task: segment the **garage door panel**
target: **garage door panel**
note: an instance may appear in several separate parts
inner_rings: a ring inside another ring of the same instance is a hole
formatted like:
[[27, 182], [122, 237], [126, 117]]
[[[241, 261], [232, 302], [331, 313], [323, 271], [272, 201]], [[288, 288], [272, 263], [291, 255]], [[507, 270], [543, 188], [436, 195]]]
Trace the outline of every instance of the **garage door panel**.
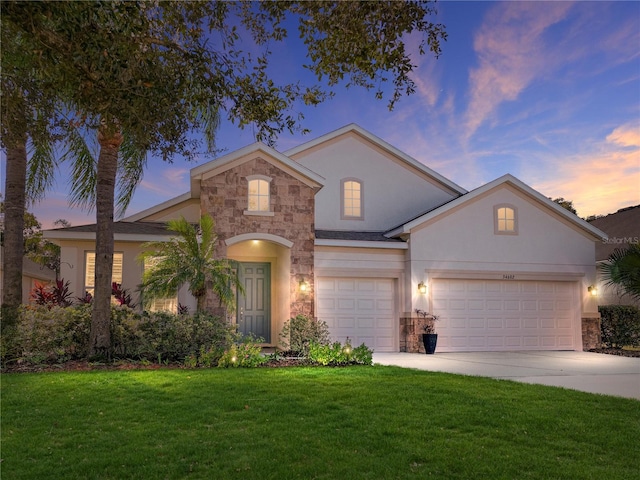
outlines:
[[355, 302], [354, 299], [350, 299], [340, 298], [338, 301], [337, 309], [345, 311], [343, 310], [353, 311], [355, 306]]
[[432, 311], [441, 318], [436, 328], [439, 334], [439, 351], [467, 351], [525, 349], [574, 349], [576, 345], [576, 324], [579, 320], [580, 305], [575, 282], [566, 282], [435, 279], [432, 286]]
[[394, 311], [394, 281], [390, 279], [366, 278], [343, 278], [321, 277], [316, 282], [322, 287], [318, 289], [316, 301], [318, 318], [327, 322], [332, 340], [344, 342], [348, 337], [353, 345], [365, 344], [376, 351], [380, 352], [397, 350], [397, 333], [399, 329]]

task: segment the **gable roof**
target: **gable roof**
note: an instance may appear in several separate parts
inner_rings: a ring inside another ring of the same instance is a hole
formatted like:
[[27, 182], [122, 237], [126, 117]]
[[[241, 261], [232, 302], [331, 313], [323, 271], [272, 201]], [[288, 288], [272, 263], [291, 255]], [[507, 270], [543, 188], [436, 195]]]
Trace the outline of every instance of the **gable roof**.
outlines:
[[180, 195], [153, 206], [122, 219], [123, 222], [134, 222], [146, 217], [150, 216], [161, 211], [180, 204], [193, 198], [194, 198], [190, 191]]
[[389, 237], [394, 237], [408, 234], [414, 228], [473, 200], [502, 185], [510, 185], [542, 206], [551, 210], [579, 229], [584, 235], [589, 236], [596, 240], [601, 240], [608, 237], [606, 234], [579, 217], [560, 206], [510, 174], [506, 174], [460, 197], [454, 199], [448, 202], [388, 231], [385, 235]]
[[608, 236], [609, 241], [603, 242], [596, 243], [596, 261], [606, 260], [616, 248], [625, 248], [632, 242], [636, 242], [640, 241], [640, 205], [637, 205], [618, 210], [617, 212], [591, 221], [591, 225], [605, 232]]
[[344, 135], [352, 133], [357, 135], [384, 151], [392, 155], [409, 166], [419, 171], [458, 195], [462, 195], [468, 193], [465, 189], [431, 169], [422, 163], [366, 130], [356, 124], [352, 123], [334, 131], [316, 138], [284, 152], [287, 157], [294, 157], [303, 152]]
[[261, 142], [256, 142], [192, 169], [190, 173], [191, 181], [191, 195], [199, 196], [200, 192], [200, 184], [202, 179], [208, 177], [219, 174], [233, 167], [237, 162], [242, 163], [243, 157], [252, 156], [246, 161], [255, 157], [255, 154], [262, 154], [261, 158], [277, 166], [286, 172], [295, 177], [312, 188], [318, 190], [324, 186], [325, 179], [321, 176], [296, 162], [281, 153]]

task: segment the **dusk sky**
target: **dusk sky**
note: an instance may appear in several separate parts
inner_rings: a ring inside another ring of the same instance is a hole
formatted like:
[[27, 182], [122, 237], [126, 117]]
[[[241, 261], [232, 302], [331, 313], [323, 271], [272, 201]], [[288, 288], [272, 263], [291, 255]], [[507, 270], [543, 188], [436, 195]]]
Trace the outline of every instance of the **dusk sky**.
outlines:
[[[509, 172], [548, 197], [571, 199], [580, 216], [612, 213], [623, 207], [640, 204], [640, 2], [464, 2], [440, 1], [436, 21], [447, 25], [448, 39], [438, 60], [431, 55], [415, 56], [417, 93], [401, 99], [390, 113], [386, 100], [375, 100], [373, 91], [337, 88], [335, 97], [316, 108], [300, 108], [305, 117], [302, 126], [312, 131], [307, 136], [282, 133], [275, 146], [280, 152], [354, 122], [470, 191]], [[212, 158], [194, 164], [178, 160], [171, 165], [150, 157], [146, 174], [127, 212], [127, 216], [186, 192], [189, 188], [189, 170]], [[45, 201], [29, 208], [47, 229], [59, 217], [77, 225], [95, 222], [95, 214], [68, 208], [66, 175], [63, 171]], [[296, 37], [276, 49], [273, 67], [288, 78], [314, 82], [302, 68], [305, 54]], [[218, 147], [230, 152], [254, 142], [254, 133], [250, 128], [241, 130], [225, 121], [218, 135]], [[1, 155], [3, 191], [6, 156]]]

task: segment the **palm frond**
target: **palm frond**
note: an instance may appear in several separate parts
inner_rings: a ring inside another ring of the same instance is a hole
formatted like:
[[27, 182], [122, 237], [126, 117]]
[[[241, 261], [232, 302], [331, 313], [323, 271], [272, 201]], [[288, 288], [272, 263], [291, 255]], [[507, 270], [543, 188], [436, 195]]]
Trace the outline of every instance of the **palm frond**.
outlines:
[[31, 141], [29, 145], [29, 150], [30, 156], [27, 167], [26, 188], [26, 193], [29, 200], [34, 201], [42, 199], [46, 190], [50, 188], [55, 178], [55, 157], [52, 141]]
[[209, 215], [201, 217], [200, 228], [201, 235], [198, 239], [198, 229], [183, 218], [168, 222], [168, 229], [178, 235], [169, 242], [148, 242], [143, 245], [143, 251], [138, 257], [138, 261], [153, 260], [154, 265], [145, 270], [140, 288], [144, 302], [149, 302], [154, 298], [162, 298], [173, 294], [182, 284], [187, 284], [190, 292], [197, 298], [203, 297], [209, 284], [222, 303], [229, 309], [233, 309], [235, 302], [235, 291], [243, 292], [234, 264], [227, 259], [216, 259], [214, 255], [217, 238], [214, 228], [214, 221]]
[[640, 300], [640, 244], [631, 244], [627, 249], [616, 248], [609, 257], [606, 262], [600, 265], [600, 269], [607, 286], [613, 286], [621, 297], [627, 295], [635, 299]]
[[87, 143], [85, 138], [77, 128], [70, 128], [66, 137], [66, 151], [63, 153], [62, 160], [72, 162], [72, 168], [70, 183], [70, 203], [90, 211], [94, 210], [96, 202], [97, 157], [92, 153], [90, 147]]
[[135, 144], [125, 131], [123, 142], [120, 148], [119, 168], [117, 175], [117, 181], [118, 187], [116, 216], [121, 217], [126, 210], [133, 196], [135, 190], [142, 180], [144, 171], [147, 163], [147, 150]]

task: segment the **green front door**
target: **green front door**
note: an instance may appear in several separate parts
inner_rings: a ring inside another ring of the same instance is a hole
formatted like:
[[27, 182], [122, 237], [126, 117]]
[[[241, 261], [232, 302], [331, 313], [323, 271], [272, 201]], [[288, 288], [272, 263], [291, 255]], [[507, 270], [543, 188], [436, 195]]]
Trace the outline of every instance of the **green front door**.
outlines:
[[239, 331], [243, 334], [252, 334], [257, 337], [261, 337], [265, 343], [271, 343], [270, 299], [271, 295], [270, 290], [270, 263], [262, 263], [244, 262], [240, 264], [239, 277], [245, 291], [243, 295], [238, 295], [237, 321]]

